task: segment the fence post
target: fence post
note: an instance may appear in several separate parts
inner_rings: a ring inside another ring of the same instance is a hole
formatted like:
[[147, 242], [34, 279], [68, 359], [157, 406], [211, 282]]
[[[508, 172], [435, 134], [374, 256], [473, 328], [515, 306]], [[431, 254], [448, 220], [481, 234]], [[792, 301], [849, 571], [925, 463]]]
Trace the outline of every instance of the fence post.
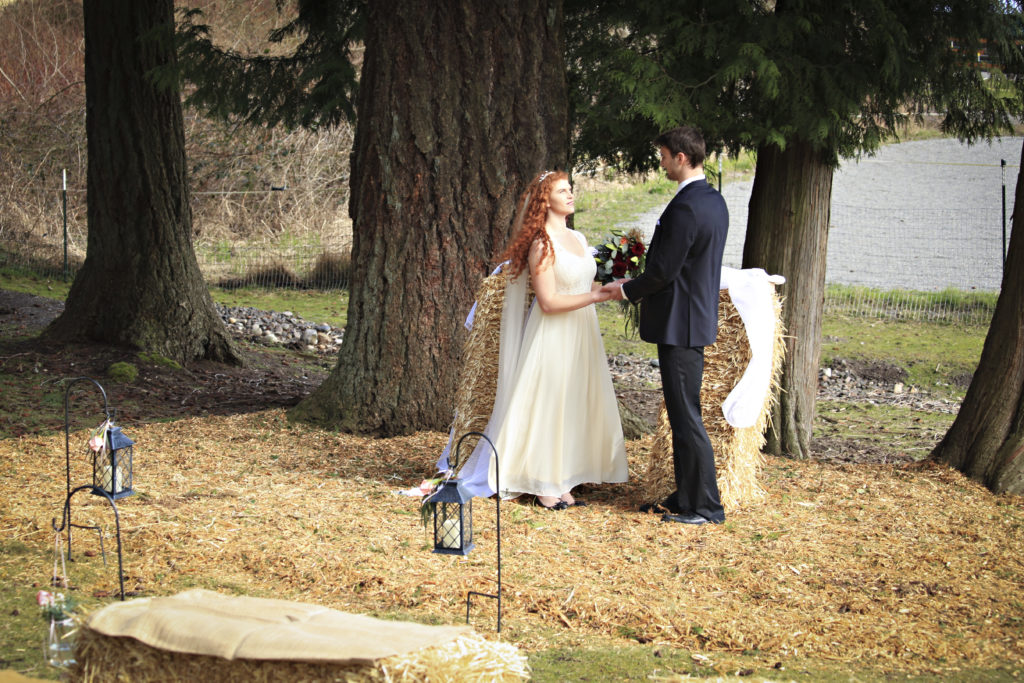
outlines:
[[62, 207], [63, 229], [63, 281], [67, 283], [68, 275], [68, 241], [67, 218], [67, 194], [66, 167], [62, 172]]
[[1006, 160], [1001, 158], [1001, 173], [1002, 195], [1002, 249], [1001, 253], [1003, 274], [1005, 275], [1005, 266], [1007, 234], [1006, 233], [1006, 189], [1005, 178]]

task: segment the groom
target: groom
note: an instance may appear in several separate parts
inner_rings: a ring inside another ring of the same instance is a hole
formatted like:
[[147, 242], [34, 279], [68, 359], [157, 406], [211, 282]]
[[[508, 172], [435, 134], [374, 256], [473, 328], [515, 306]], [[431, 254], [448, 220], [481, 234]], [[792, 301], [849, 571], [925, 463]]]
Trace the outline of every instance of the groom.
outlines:
[[649, 246], [644, 273], [634, 279], [619, 280], [605, 285], [614, 298], [641, 302], [639, 330], [642, 340], [657, 344], [664, 399], [671, 427], [676, 491], [660, 502], [641, 505], [641, 511], [663, 511], [662, 521], [691, 524], [722, 523], [725, 518], [718, 491], [713, 450], [701, 417], [700, 395], [702, 382], [704, 346], [712, 344], [717, 337], [719, 290], [722, 258], [729, 222], [727, 207], [720, 193], [707, 183], [704, 174], [705, 143], [699, 131], [691, 127], [679, 127], [663, 133], [655, 140], [667, 177], [680, 183], [675, 194], [659, 218]]

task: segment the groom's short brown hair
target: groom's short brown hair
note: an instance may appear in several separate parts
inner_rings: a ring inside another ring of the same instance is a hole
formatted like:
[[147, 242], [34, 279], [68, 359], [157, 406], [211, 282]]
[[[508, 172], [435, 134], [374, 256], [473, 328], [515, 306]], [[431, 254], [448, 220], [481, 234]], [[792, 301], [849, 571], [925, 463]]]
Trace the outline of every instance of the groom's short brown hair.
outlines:
[[705, 142], [701, 134], [696, 128], [689, 126], [681, 126], [662, 133], [654, 141], [655, 145], [667, 148], [673, 156], [679, 153], [685, 154], [691, 166], [696, 167], [703, 164], [706, 154]]

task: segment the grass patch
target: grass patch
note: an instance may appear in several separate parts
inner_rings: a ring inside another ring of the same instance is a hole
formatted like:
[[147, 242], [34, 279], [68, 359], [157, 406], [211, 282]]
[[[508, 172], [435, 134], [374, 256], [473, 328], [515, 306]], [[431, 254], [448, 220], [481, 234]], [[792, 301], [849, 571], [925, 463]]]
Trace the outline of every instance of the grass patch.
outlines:
[[[11, 567], [26, 565], [47, 567], [31, 583], [23, 582], [13, 584], [4, 580], [5, 589], [0, 592], [0, 614], [4, 614], [4, 628], [0, 630], [0, 669], [12, 669], [31, 677], [56, 680], [61, 678], [61, 671], [47, 664], [43, 656], [43, 643], [48, 631], [48, 624], [36, 602], [36, 594], [40, 589], [66, 593], [79, 602], [78, 614], [86, 614], [107, 600], [84, 595], [75, 588], [80, 584], [92, 584], [112, 572], [116, 583], [117, 555], [110, 555], [111, 539], [107, 538], [109, 569], [104, 569], [96, 532], [77, 529], [73, 537], [75, 562], [68, 565], [70, 590], [59, 587], [51, 587], [49, 572], [53, 565], [53, 536], [51, 532], [48, 547], [5, 539], [0, 542], [0, 555], [3, 559], [0, 574], [6, 579]], [[86, 550], [97, 553], [91, 557], [83, 555]], [[82, 523], [81, 518], [75, 518], [76, 523]]]
[[815, 440], [824, 439], [854, 440], [867, 446], [874, 446], [892, 451], [896, 455], [903, 455], [919, 460], [927, 456], [948, 430], [956, 416], [952, 413], [928, 412], [900, 406], [845, 402], [829, 400], [819, 400], [816, 405], [816, 415], [812, 436]]
[[655, 358], [657, 354], [656, 346], [641, 340], [638, 335], [626, 336], [624, 330], [626, 321], [620, 302], [608, 301], [596, 305], [599, 323], [606, 353], [612, 355], [626, 354], [650, 358]]
[[575, 207], [574, 228], [583, 233], [591, 244], [604, 239], [612, 229], [631, 221], [644, 212], [667, 202], [672, 195], [676, 185], [662, 176], [651, 175], [643, 178], [624, 182], [607, 181], [589, 177], [575, 177]]
[[826, 287], [825, 305], [828, 310], [845, 315], [896, 320], [925, 321], [956, 321], [971, 325], [987, 325], [994, 314], [998, 292], [965, 291], [949, 288], [936, 292], [929, 292], [909, 290], [881, 290], [858, 286], [833, 284]]
[[[618, 646], [557, 648], [533, 653], [529, 658], [532, 680], [537, 682], [552, 681], [645, 681], [676, 676], [706, 676], [716, 674], [713, 668], [700, 666], [687, 650], [678, 648], [638, 645], [631, 647]], [[629, 637], [628, 628], [624, 628], [623, 637]]]
[[0, 271], [0, 289], [4, 289], [44, 297], [61, 300], [65, 300], [70, 289], [70, 282], [65, 282], [40, 276], [25, 269], [13, 267], [2, 267]]
[[279, 311], [290, 311], [307, 320], [318, 323], [323, 322], [339, 328], [344, 327], [347, 319], [347, 309], [349, 296], [347, 291], [325, 292], [310, 290], [279, 290], [250, 287], [235, 289], [215, 288], [210, 289], [213, 300], [222, 305], [232, 307], [252, 307], [262, 310]]

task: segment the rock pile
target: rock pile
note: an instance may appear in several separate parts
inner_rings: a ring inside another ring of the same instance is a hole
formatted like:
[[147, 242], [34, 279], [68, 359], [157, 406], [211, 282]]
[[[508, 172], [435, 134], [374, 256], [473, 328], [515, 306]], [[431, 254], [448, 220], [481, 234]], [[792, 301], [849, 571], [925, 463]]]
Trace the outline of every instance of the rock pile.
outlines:
[[[934, 412], [957, 413], [960, 401], [930, 396], [917, 388], [904, 386], [905, 370], [879, 362], [868, 363], [837, 360], [829, 367], [822, 367], [819, 374], [818, 398], [842, 401], [863, 401], [876, 404], [903, 405]], [[305, 352], [325, 355], [337, 353], [345, 331], [327, 324], [308, 321], [289, 311], [278, 312], [261, 310], [250, 307], [227, 307], [215, 304], [219, 314], [227, 327], [236, 337], [269, 346], [281, 346]], [[642, 411], [649, 420], [655, 418], [660, 399], [660, 373], [657, 360], [623, 354], [609, 356], [609, 368], [618, 393], [651, 393], [648, 410]]]
[[217, 310], [228, 330], [236, 337], [269, 346], [282, 346], [311, 353], [329, 354], [337, 352], [345, 332], [326, 323], [316, 323], [308, 321], [290, 311], [277, 312], [260, 310], [250, 307], [226, 307], [219, 304], [215, 304]]

